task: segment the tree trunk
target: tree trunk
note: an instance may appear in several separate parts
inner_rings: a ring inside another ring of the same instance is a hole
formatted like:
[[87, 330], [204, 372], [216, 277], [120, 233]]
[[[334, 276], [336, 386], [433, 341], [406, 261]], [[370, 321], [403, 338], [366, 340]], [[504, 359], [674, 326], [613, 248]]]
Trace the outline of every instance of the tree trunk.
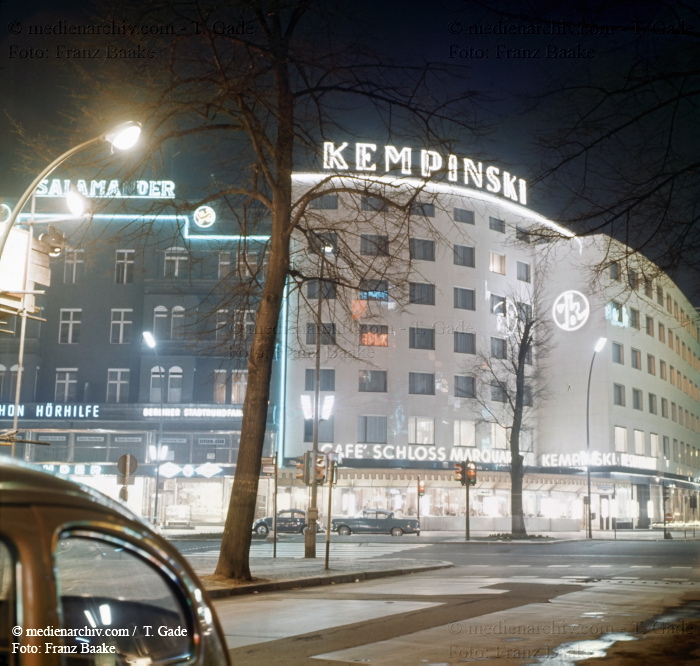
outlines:
[[523, 508], [523, 478], [524, 472], [523, 457], [519, 452], [515, 453], [511, 451], [512, 455], [511, 470], [511, 506], [512, 526], [511, 528], [512, 536], [520, 538], [527, 538]]

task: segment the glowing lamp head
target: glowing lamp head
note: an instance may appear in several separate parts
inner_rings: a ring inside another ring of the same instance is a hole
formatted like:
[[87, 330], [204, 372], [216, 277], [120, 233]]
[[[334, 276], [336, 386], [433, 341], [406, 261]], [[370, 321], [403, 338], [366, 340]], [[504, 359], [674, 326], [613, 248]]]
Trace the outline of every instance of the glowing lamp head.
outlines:
[[150, 348], [154, 349], [156, 346], [156, 341], [154, 337], [151, 332], [147, 331], [144, 331], [142, 335], [144, 341]]
[[66, 196], [66, 203], [72, 215], [76, 217], [82, 217], [88, 211], [88, 204], [85, 198], [75, 189], [72, 187]]
[[597, 342], [594, 348], [595, 353], [597, 353], [601, 351], [605, 346], [607, 342], [607, 338], [605, 337], [601, 337]]
[[105, 133], [104, 138], [117, 149], [122, 150], [127, 150], [133, 147], [137, 142], [141, 133], [141, 124], [133, 121], [128, 121], [119, 125]]

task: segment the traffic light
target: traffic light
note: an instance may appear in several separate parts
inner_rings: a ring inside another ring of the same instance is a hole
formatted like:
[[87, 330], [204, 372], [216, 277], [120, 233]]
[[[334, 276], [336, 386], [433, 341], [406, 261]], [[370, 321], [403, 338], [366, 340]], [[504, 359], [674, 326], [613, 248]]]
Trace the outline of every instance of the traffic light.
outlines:
[[466, 477], [469, 485], [472, 486], [476, 484], [477, 474], [476, 463], [472, 462], [465, 463], [466, 467]]
[[425, 494], [425, 481], [421, 480], [418, 480], [418, 497], [423, 497]]
[[455, 470], [454, 472], [455, 476], [455, 480], [459, 481], [462, 486], [466, 486], [467, 473], [466, 462], [455, 463]]
[[296, 478], [301, 480], [306, 485], [310, 485], [311, 483], [310, 471], [311, 451], [304, 452], [303, 458], [295, 458], [291, 459], [299, 472], [296, 476]]
[[668, 501], [669, 499], [669, 492], [668, 488], [664, 486], [663, 489], [663, 498], [664, 502]]
[[313, 471], [313, 480], [315, 485], [321, 485], [325, 482], [326, 476], [326, 455], [321, 453], [316, 455], [315, 463]]

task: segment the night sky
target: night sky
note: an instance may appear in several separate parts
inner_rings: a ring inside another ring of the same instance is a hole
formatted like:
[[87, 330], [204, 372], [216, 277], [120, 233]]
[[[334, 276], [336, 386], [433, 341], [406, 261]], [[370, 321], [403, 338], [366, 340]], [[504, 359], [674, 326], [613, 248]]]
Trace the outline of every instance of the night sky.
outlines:
[[[472, 156], [507, 164], [531, 182], [530, 207], [556, 220], [565, 198], [539, 181], [543, 165], [536, 139], [552, 120], [546, 117], [546, 103], [532, 101], [561, 83], [575, 81], [647, 58], [657, 48], [698, 39], [699, 26], [677, 14], [673, 4], [654, 2], [501, 2], [389, 0], [382, 2], [346, 2], [343, 9], [359, 16], [363, 28], [355, 33], [359, 41], [378, 49], [395, 62], [435, 61], [458, 68], [463, 76], [461, 83], [487, 97], [479, 106], [479, 116], [493, 125], [494, 132], [483, 138], [469, 137], [460, 148]], [[0, 197], [17, 198], [31, 180], [31, 174], [22, 172], [20, 145], [9, 120], [20, 123], [30, 135], [53, 136], [66, 122], [64, 114], [72, 111], [69, 91], [76, 83], [67, 54], [83, 48], [80, 35], [30, 35], [39, 26], [66, 26], [91, 23], [94, 10], [87, 2], [67, 2], [0, 0]], [[373, 132], [371, 126], [362, 130], [362, 113], [356, 110], [347, 119], [354, 132]], [[104, 51], [89, 64], [95, 67], [109, 66]], [[377, 135], [364, 137], [384, 145], [386, 136]], [[684, 275], [675, 278], [683, 286]]]

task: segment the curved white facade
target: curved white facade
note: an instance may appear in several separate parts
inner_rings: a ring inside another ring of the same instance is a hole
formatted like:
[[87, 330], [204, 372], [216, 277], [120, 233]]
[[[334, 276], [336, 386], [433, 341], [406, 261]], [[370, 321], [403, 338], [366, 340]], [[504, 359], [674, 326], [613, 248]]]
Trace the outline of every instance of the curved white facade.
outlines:
[[[513, 321], [520, 306], [532, 307], [538, 318], [552, 320], [554, 302], [566, 291], [579, 293], [558, 301], [562, 324], [567, 314], [584, 315], [561, 328], [551, 320], [549, 352], [536, 348], [526, 371], [536, 397], [526, 410], [521, 448], [525, 456], [525, 510], [538, 530], [537, 519], [580, 521], [585, 492], [587, 379], [595, 343], [601, 337], [609, 338], [606, 347], [595, 356], [590, 393], [590, 460], [594, 474], [593, 512], [642, 526], [659, 519], [661, 497], [655, 475], [666, 475], [675, 486], [674, 511], [689, 519], [687, 498], [697, 493], [700, 474], [699, 331], [687, 300], [665, 275], [645, 282], [644, 269], [636, 259], [619, 261], [616, 279], [609, 279], [610, 268], [593, 281], [590, 267], [600, 262], [608, 239], [601, 236], [581, 241], [562, 228], [519, 205], [483, 191], [454, 185], [384, 177], [362, 181], [389, 198], [398, 191], [415, 214], [381, 212], [381, 201], [344, 192], [322, 199], [307, 217], [329, 251], [323, 255], [308, 251], [308, 238], [295, 238], [295, 264], [305, 276], [319, 275], [348, 276], [346, 283], [323, 293], [320, 321], [329, 326], [321, 348], [321, 401], [333, 396], [333, 416], [319, 427], [319, 449], [339, 452], [343, 458], [337, 514], [368, 505], [411, 513], [417, 510], [415, 486], [420, 475], [428, 487], [421, 504], [422, 515], [445, 519], [464, 511], [463, 491], [454, 479], [454, 461], [476, 460], [480, 478], [472, 497], [472, 514], [491, 520], [495, 530], [505, 526], [509, 505], [508, 413], [484, 365], [513, 343]], [[305, 421], [299, 395], [312, 405], [318, 286], [307, 283], [289, 293], [284, 458], [298, 456], [311, 447], [311, 421]], [[355, 179], [326, 182], [323, 174], [299, 174], [294, 178], [298, 197], [321, 182], [327, 188], [358, 187]], [[559, 241], [538, 242], [526, 232], [538, 229], [559, 230]], [[347, 263], [370, 279], [381, 281], [360, 285]], [[628, 270], [634, 271], [637, 289], [629, 289]], [[616, 357], [622, 345], [624, 364], [613, 361], [613, 341]], [[632, 353], [642, 361], [641, 370], [631, 366]], [[618, 502], [614, 509], [605, 501], [615, 492]], [[633, 310], [641, 328], [628, 324]], [[624, 386], [625, 404], [619, 406], [620, 388]], [[658, 304], [657, 288], [663, 291], [663, 305]], [[673, 336], [673, 350], [668, 345], [668, 330]], [[666, 380], [659, 372], [664, 361]]]

